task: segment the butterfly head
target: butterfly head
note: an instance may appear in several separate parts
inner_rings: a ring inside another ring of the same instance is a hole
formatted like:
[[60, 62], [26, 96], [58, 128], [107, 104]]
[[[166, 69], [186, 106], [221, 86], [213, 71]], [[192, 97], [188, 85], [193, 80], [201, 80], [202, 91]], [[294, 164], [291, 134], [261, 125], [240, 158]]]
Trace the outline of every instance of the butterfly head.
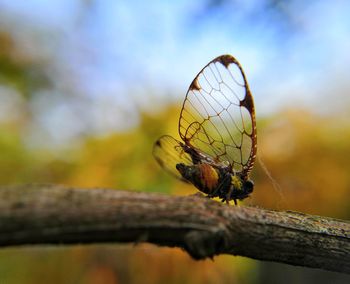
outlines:
[[237, 199], [242, 200], [249, 196], [253, 191], [254, 185], [253, 181], [249, 179], [243, 179], [238, 175], [232, 175], [231, 178], [231, 184], [232, 190], [231, 199]]

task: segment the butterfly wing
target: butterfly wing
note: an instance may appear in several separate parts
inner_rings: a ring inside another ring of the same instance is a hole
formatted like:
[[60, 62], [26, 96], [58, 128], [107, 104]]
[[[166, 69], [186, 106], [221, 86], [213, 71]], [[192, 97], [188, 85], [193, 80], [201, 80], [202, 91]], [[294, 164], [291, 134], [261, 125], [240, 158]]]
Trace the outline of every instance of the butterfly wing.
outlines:
[[253, 99], [243, 70], [238, 61], [230, 55], [223, 55], [216, 58], [210, 62], [200, 71], [191, 84], [186, 95], [181, 112], [179, 122], [179, 134], [185, 144], [198, 150], [211, 157], [215, 163], [222, 164], [226, 166], [230, 166], [234, 172], [240, 172], [243, 177], [247, 176], [252, 168], [255, 160], [257, 145], [255, 114]]
[[153, 154], [155, 158], [162, 168], [164, 168], [167, 172], [171, 174], [177, 178], [185, 181], [179, 172], [176, 168], [176, 164], [182, 163], [186, 165], [193, 165], [192, 159], [190, 154], [184, 151], [185, 144], [168, 135], [164, 135], [157, 140], [154, 145], [153, 150]]

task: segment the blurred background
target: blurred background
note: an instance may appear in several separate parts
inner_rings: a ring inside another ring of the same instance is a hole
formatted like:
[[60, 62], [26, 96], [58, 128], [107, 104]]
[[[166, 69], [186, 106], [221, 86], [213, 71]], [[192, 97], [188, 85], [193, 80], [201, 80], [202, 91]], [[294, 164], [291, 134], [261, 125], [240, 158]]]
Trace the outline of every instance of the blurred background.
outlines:
[[[252, 176], [256, 190], [244, 204], [280, 210], [292, 210], [344, 219], [350, 218], [350, 114], [350, 1], [253, 0], [161, 1], [36, 0], [20, 1], [0, 0], [0, 184], [55, 183], [87, 188], [99, 187], [185, 195], [197, 192], [195, 188], [185, 185], [169, 176], [157, 165], [151, 154], [153, 142], [162, 134], [177, 135], [177, 124], [181, 105], [190, 82], [203, 66], [218, 55], [229, 53], [238, 59], [245, 70], [255, 101], [258, 131], [258, 154], [278, 186], [267, 176], [260, 163], [256, 163]], [[90, 245], [92, 246], [12, 248], [0, 250], [0, 283], [254, 283], [349, 283], [350, 278], [340, 274], [257, 261], [242, 257], [220, 256], [210, 260], [196, 262], [179, 249], [160, 248], [150, 245]]]

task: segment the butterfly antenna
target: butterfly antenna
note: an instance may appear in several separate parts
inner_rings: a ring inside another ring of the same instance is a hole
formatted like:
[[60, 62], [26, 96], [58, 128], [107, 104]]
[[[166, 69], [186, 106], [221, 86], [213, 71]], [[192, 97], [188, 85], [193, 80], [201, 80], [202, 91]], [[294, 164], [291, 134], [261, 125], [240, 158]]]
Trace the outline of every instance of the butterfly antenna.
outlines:
[[263, 161], [262, 160], [260, 156], [261, 155], [257, 155], [258, 160], [260, 165], [267, 176], [270, 180], [275, 190], [279, 195], [281, 202], [285, 203], [286, 202], [285, 197], [283, 193], [283, 191], [279, 183], [275, 180], [270, 172], [267, 168]]

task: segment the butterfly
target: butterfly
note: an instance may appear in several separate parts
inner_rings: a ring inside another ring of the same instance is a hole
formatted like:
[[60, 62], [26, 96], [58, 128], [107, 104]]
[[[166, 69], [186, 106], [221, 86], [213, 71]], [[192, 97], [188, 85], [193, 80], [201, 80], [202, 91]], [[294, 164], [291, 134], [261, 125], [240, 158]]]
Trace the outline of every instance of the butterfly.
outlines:
[[198, 189], [209, 197], [218, 197], [227, 203], [232, 199], [236, 205], [238, 200], [243, 200], [253, 192], [254, 184], [249, 175], [253, 167], [257, 150], [257, 135], [254, 104], [251, 92], [243, 70], [239, 62], [232, 55], [221, 55], [211, 61], [199, 72], [190, 85], [183, 103], [179, 120], [178, 129], [182, 142], [168, 135], [161, 136], [154, 144], [153, 155], [162, 168], [179, 179], [192, 184]]

